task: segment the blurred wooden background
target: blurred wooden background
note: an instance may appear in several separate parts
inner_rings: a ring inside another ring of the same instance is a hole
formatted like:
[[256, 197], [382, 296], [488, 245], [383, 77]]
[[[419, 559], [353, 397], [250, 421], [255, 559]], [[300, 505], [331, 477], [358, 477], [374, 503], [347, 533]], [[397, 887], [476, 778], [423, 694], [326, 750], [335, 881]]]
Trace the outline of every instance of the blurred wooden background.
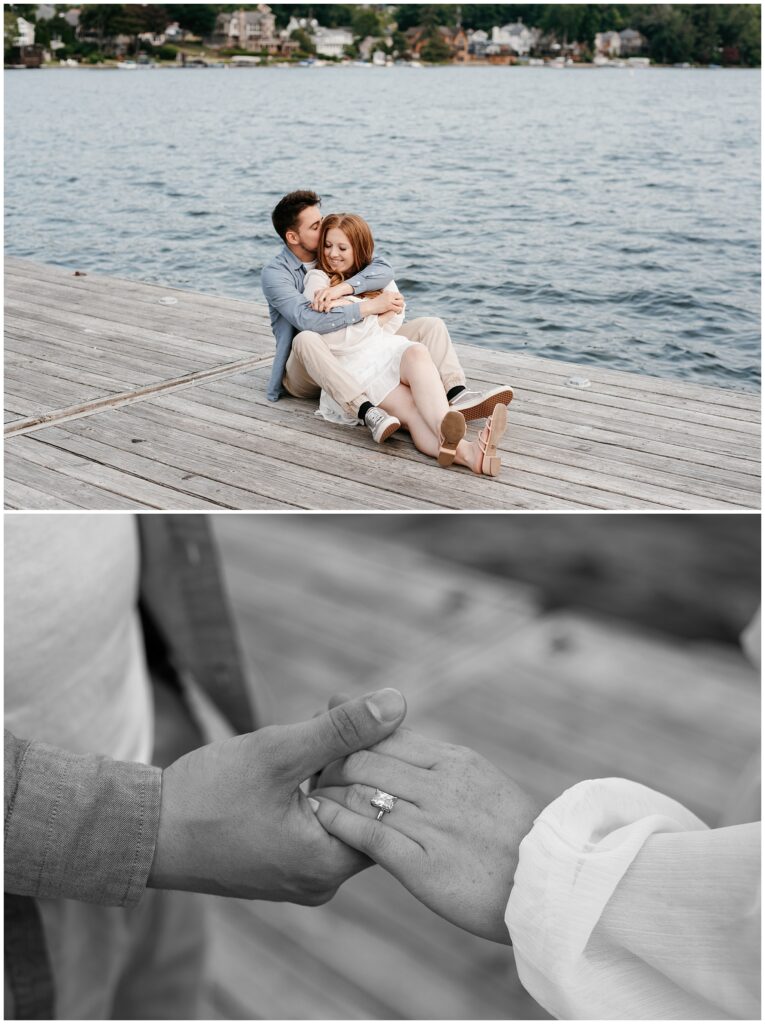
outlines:
[[[403, 689], [409, 704], [408, 724], [424, 733], [475, 748], [545, 802], [583, 778], [621, 774], [676, 796], [713, 826], [758, 747], [760, 722], [758, 677], [732, 640], [756, 608], [759, 590], [759, 524], [756, 517], [598, 516], [277, 516], [216, 515], [215, 520], [231, 601], [255, 684], [255, 698], [263, 723], [299, 721], [324, 708], [333, 691], [356, 695], [387, 684]], [[519, 985], [510, 950], [459, 931], [424, 908], [378, 867], [350, 880], [329, 905], [319, 908], [210, 899], [215, 924], [208, 1015], [220, 1019], [533, 1019], [547, 1016]]]

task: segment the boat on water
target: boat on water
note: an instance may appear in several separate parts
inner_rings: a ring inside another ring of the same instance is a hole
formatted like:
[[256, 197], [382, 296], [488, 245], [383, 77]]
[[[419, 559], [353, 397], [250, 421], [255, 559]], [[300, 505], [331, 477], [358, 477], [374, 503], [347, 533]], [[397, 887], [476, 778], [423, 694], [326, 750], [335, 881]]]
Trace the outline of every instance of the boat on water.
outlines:
[[138, 66], [137, 62], [133, 61], [122, 61], [117, 64], [117, 69], [127, 71], [137, 70]]

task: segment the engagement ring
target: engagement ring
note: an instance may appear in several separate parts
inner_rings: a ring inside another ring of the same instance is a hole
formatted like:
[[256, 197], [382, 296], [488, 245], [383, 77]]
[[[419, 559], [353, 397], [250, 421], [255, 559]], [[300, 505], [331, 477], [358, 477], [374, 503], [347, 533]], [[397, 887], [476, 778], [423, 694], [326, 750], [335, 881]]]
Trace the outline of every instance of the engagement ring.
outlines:
[[398, 798], [379, 789], [376, 789], [373, 797], [370, 802], [372, 806], [379, 809], [377, 816], [378, 822], [382, 819], [385, 813], [390, 812]]

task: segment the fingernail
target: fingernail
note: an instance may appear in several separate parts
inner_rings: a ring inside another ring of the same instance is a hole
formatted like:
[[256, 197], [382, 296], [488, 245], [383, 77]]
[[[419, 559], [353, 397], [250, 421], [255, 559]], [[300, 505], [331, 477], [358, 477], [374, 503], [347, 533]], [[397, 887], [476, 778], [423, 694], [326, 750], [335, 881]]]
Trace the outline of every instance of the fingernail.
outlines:
[[319, 801], [311, 797], [307, 797], [308, 801], [314, 813], [318, 811], [320, 805]]
[[373, 716], [381, 723], [390, 722], [400, 717], [405, 708], [404, 698], [400, 692], [392, 688], [385, 688], [372, 695], [366, 702]]

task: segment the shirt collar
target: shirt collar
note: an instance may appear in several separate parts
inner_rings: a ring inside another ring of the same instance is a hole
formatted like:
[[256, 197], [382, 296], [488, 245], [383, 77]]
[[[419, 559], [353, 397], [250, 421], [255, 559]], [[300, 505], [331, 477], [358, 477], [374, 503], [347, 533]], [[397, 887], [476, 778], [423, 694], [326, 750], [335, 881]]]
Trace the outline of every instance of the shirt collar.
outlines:
[[290, 268], [294, 270], [299, 268], [303, 268], [303, 263], [285, 244], [283, 247], [283, 257]]

